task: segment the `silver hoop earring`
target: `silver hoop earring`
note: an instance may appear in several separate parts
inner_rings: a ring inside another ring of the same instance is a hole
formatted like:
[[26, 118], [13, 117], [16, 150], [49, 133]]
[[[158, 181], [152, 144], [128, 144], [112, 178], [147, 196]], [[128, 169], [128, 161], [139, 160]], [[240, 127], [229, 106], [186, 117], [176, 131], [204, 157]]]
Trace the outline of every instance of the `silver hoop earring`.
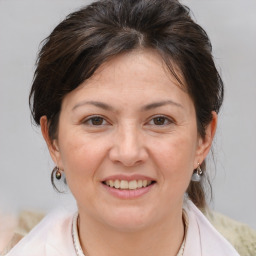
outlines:
[[[63, 186], [62, 184], [63, 182], [65, 187], [67, 184], [65, 175], [64, 171], [60, 170], [59, 167], [56, 166], [52, 171], [51, 176], [51, 182], [55, 190], [61, 193], [63, 193], [66, 191], [61, 188], [57, 188], [59, 187], [64, 187]], [[55, 183], [56, 179], [57, 181], [58, 186], [58, 187], [57, 187], [57, 185]]]
[[52, 174], [51, 175], [53, 179], [54, 175], [56, 179], [59, 180], [61, 179], [62, 175], [61, 171], [60, 171], [59, 167], [55, 166], [57, 167], [54, 167], [53, 171], [52, 169]]
[[200, 165], [198, 162], [198, 166], [197, 168], [194, 172], [191, 178], [192, 181], [195, 182], [200, 182], [203, 174], [203, 172], [200, 167]]
[[56, 179], [60, 180], [62, 176], [61, 172], [57, 166], [57, 169], [55, 175]]

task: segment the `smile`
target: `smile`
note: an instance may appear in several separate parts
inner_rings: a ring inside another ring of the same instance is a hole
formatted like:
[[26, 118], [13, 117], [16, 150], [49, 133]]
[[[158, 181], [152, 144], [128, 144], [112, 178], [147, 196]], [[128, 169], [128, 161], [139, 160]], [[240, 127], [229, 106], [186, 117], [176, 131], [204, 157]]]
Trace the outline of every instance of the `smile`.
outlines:
[[155, 181], [149, 180], [133, 180], [129, 181], [125, 180], [107, 180], [109, 181], [105, 181], [102, 183], [112, 188], [118, 189], [121, 190], [134, 190], [144, 188], [149, 186], [154, 183], [155, 183]]

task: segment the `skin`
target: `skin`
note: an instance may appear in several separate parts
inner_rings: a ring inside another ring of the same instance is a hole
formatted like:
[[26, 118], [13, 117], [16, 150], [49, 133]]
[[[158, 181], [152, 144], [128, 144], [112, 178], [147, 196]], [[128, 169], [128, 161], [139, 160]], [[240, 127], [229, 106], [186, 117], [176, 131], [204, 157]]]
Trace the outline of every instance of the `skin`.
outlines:
[[[137, 50], [132, 52], [117, 56], [102, 65], [90, 79], [85, 81], [76, 89], [66, 95], [62, 103], [57, 139], [51, 141], [48, 135], [47, 117], [41, 117], [41, 128], [53, 160], [58, 167], [65, 172], [69, 187], [77, 202], [80, 217], [79, 234], [83, 250], [89, 255], [176, 255], [183, 239], [184, 233], [182, 218], [182, 207], [184, 194], [189, 184], [193, 171], [205, 158], [210, 149], [216, 128], [217, 116], [213, 111], [213, 119], [206, 129], [205, 139], [200, 137], [197, 130], [195, 108], [193, 102], [188, 94], [180, 88], [176, 81], [167, 70], [160, 56], [154, 50]], [[135, 174], [147, 176], [156, 182], [145, 195], [132, 199], [121, 199], [110, 194], [101, 181], [112, 175], [122, 175], [129, 176]], [[110, 109], [105, 109], [90, 103], [92, 101], [107, 104]], [[142, 107], [157, 102], [166, 102], [160, 106], [153, 106], [147, 109]], [[96, 115], [101, 117], [96, 123], [89, 118]], [[156, 116], [164, 117], [157, 122]]]

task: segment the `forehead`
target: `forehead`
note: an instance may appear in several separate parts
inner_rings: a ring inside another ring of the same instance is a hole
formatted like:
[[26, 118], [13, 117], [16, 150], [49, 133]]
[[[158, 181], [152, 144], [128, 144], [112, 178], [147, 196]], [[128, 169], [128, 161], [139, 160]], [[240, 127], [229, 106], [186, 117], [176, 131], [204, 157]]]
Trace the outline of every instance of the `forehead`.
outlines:
[[[173, 75], [161, 56], [156, 50], [147, 48], [145, 49], [136, 49], [127, 53], [123, 53], [113, 57], [109, 60], [105, 62], [95, 71], [94, 75], [90, 78], [90, 82], [96, 81], [104, 76], [105, 81], [110, 80], [112, 83], [114, 79], [118, 79], [122, 81], [121, 77], [119, 76], [120, 72], [123, 79], [130, 75], [129, 80], [135, 80], [139, 81], [141, 80], [154, 82], [151, 79], [155, 78], [160, 81], [164, 79], [171, 83], [181, 87], [181, 85], [178, 80], [179, 80], [183, 83], [183, 78], [177, 66], [172, 63], [172, 66], [174, 66], [174, 71], [177, 76], [177, 78]], [[129, 85], [132, 86], [132, 83]]]
[[139, 49], [128, 53], [118, 55], [112, 58], [101, 65], [90, 78], [85, 81], [77, 88], [66, 96], [63, 100], [66, 102], [83, 100], [83, 98], [88, 98], [92, 97], [97, 100], [102, 99], [112, 100], [114, 103], [121, 100], [126, 101], [126, 100], [135, 101], [135, 99], [142, 101], [149, 100], [168, 100], [168, 98], [172, 98], [181, 101], [188, 97], [188, 95], [181, 87], [177, 79], [173, 76], [160, 55], [155, 50], [143, 50]]

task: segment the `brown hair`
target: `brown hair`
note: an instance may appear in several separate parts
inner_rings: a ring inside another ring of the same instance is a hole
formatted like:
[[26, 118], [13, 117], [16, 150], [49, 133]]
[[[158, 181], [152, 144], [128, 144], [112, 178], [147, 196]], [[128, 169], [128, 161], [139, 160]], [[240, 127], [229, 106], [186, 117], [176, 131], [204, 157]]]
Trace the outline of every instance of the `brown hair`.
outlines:
[[[218, 112], [223, 100], [223, 83], [215, 66], [211, 53], [212, 49], [210, 41], [205, 31], [191, 19], [189, 8], [181, 4], [176, 0], [99, 0], [67, 16], [65, 20], [61, 22], [45, 40], [38, 57], [34, 79], [30, 94], [30, 102], [31, 112], [35, 122], [39, 125], [42, 115], [47, 115], [49, 130], [49, 135], [52, 140], [56, 137], [62, 101], [64, 97], [92, 75], [99, 66], [113, 56], [139, 48], [151, 48], [157, 50], [177, 80], [183, 85], [173, 67], [178, 67], [185, 81], [185, 88], [195, 104], [198, 131], [201, 136], [205, 137], [205, 128], [212, 120], [212, 111]], [[204, 185], [208, 175], [204, 175], [202, 182], [191, 182], [187, 190], [188, 195], [197, 206], [201, 208], [205, 207], [206, 203]], [[205, 171], [205, 162], [201, 167]]]

